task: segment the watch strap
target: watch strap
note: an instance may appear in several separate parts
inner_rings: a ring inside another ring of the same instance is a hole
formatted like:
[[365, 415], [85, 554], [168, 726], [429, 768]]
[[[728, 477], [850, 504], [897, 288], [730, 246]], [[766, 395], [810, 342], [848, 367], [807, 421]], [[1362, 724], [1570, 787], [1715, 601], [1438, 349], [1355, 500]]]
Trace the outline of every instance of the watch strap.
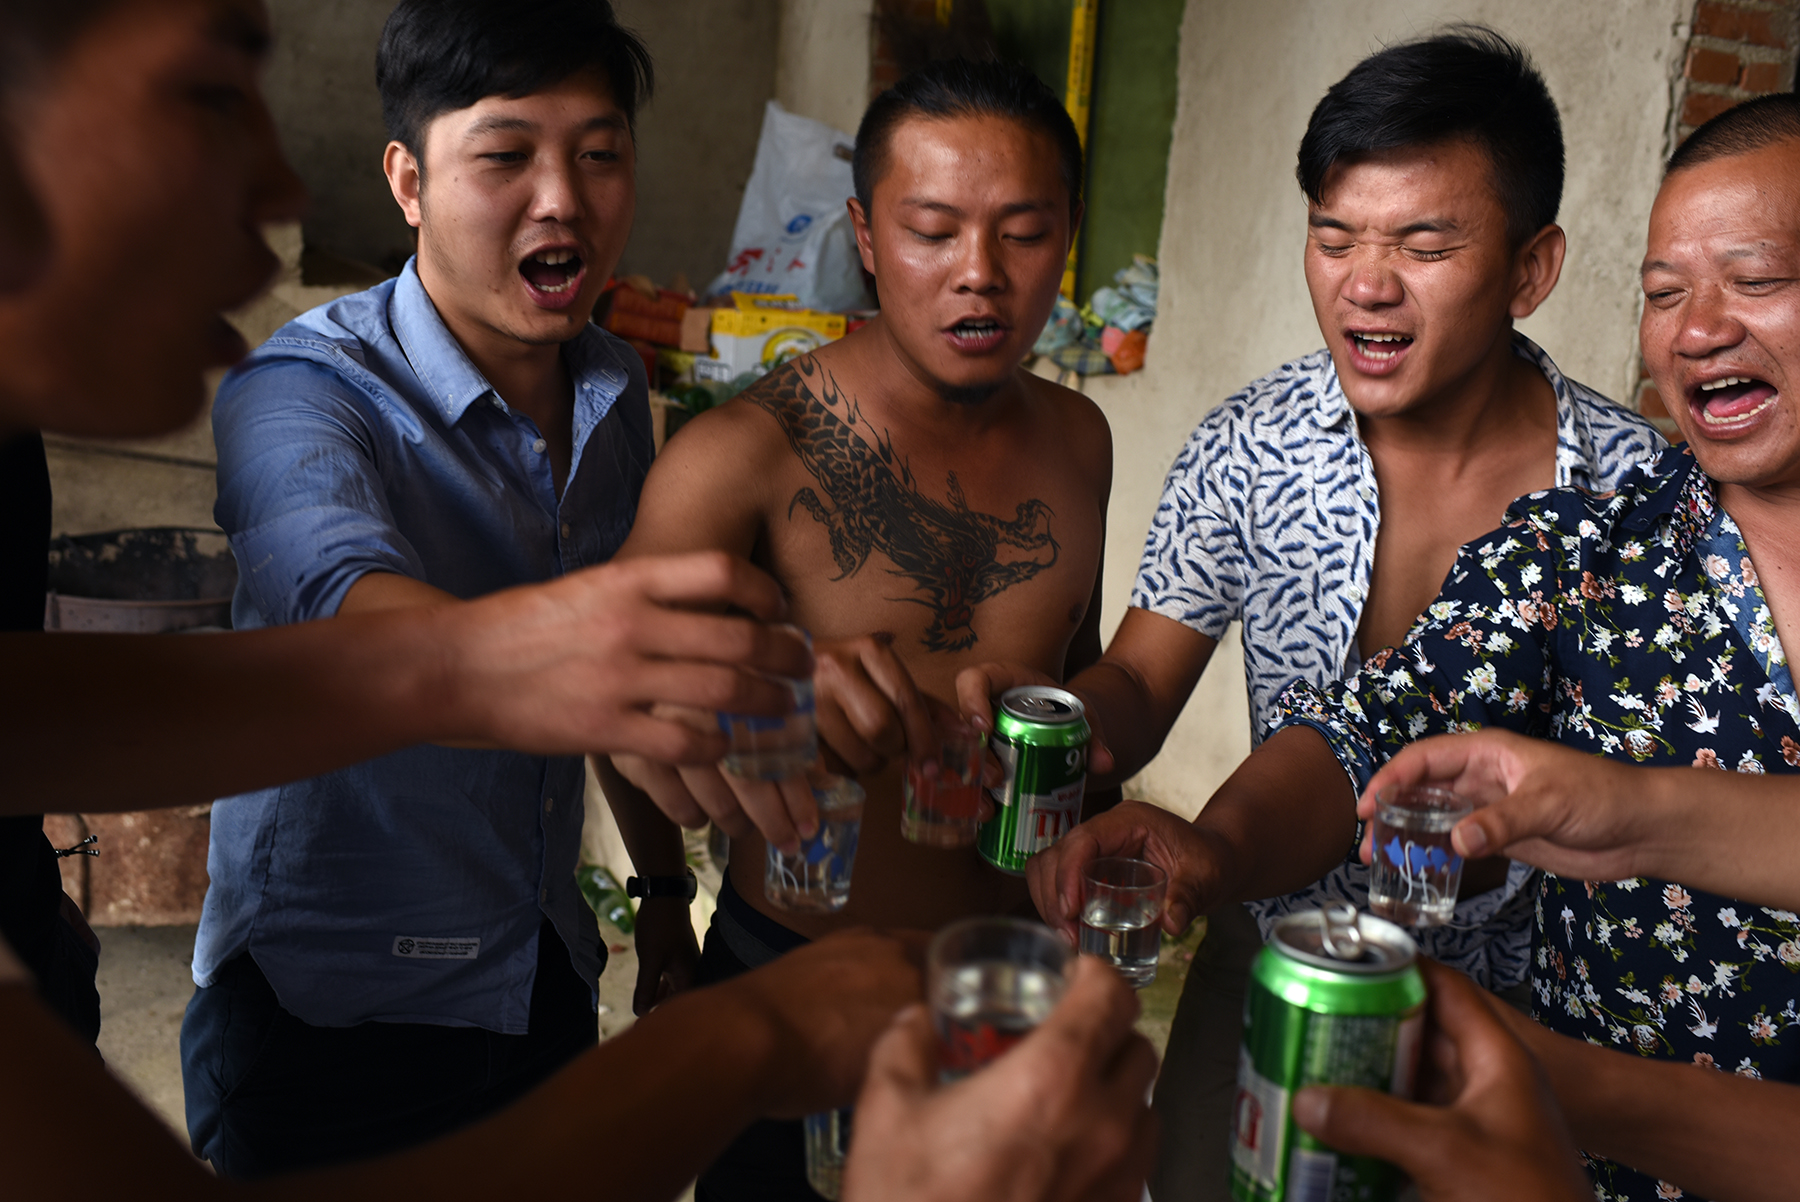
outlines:
[[675, 897], [691, 902], [697, 895], [697, 879], [691, 868], [680, 875], [654, 875], [642, 877], [632, 876], [627, 879], [625, 891], [628, 897], [645, 899], [668, 897]]

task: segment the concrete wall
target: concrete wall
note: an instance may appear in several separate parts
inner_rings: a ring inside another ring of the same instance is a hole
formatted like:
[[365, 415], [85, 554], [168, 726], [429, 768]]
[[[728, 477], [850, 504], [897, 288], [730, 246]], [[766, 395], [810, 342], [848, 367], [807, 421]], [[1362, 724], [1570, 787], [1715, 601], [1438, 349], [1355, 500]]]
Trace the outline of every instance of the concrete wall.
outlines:
[[[614, 0], [619, 21], [641, 34], [656, 60], [657, 97], [640, 116], [639, 218], [623, 269], [649, 274], [664, 284], [679, 271], [700, 283], [722, 270], [739, 201], [751, 164], [764, 101], [775, 93], [777, 31], [786, 14], [778, 0]], [[393, 269], [410, 253], [411, 237], [390, 196], [379, 166], [387, 139], [372, 74], [377, 38], [394, 0], [270, 0], [276, 47], [265, 81], [270, 101], [289, 156], [314, 195], [305, 225], [309, 245]], [[820, 25], [828, 26], [842, 5], [820, 0]]]
[[[1635, 381], [1636, 270], [1668, 126], [1672, 76], [1677, 69], [1692, 0], [1464, 0], [1189, 0], [1182, 30], [1180, 98], [1169, 168], [1162, 246], [1162, 307], [1144, 372], [1089, 380], [1088, 390], [1109, 414], [1115, 439], [1115, 472], [1106, 566], [1106, 622], [1114, 625], [1124, 610], [1142, 542], [1168, 464], [1195, 422], [1226, 395], [1285, 360], [1321, 345], [1301, 273], [1305, 210], [1293, 176], [1294, 153], [1311, 109], [1330, 83], [1381, 43], [1419, 34], [1454, 19], [1486, 21], [1526, 44], [1536, 58], [1564, 115], [1569, 175], [1561, 214], [1571, 244], [1558, 291], [1523, 329], [1543, 344], [1569, 374], [1617, 397], [1629, 396]], [[1134, 790], [1184, 812], [1193, 813], [1248, 749], [1246, 706], [1234, 633], [1216, 658], [1162, 755], [1136, 781]]]
[[780, 41], [776, 65], [776, 97], [787, 110], [823, 122], [854, 135], [869, 98], [874, 0], [781, 0]]

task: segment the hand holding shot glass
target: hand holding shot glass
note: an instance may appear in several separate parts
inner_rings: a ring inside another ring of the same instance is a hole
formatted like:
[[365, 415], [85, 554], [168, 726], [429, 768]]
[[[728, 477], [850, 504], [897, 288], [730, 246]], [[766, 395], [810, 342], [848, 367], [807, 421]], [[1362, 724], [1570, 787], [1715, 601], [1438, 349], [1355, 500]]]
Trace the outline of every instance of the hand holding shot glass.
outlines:
[[[720, 712], [716, 718], [730, 745], [720, 765], [725, 771], [747, 779], [777, 781], [801, 774], [818, 760], [818, 744], [813, 681], [809, 678], [774, 678], [792, 690], [793, 708], [787, 715], [771, 717]], [[809, 633], [788, 624], [779, 628], [801, 636], [810, 650], [812, 643]]]
[[801, 840], [796, 851], [786, 854], [771, 842], [766, 845], [765, 897], [777, 906], [795, 912], [836, 913], [848, 903], [855, 857], [860, 836], [865, 792], [857, 783], [844, 777], [815, 772], [807, 774], [818, 811], [819, 825], [813, 837]]
[[935, 738], [933, 745], [913, 749], [906, 768], [901, 827], [903, 836], [912, 843], [952, 849], [975, 843], [980, 826], [983, 795], [981, 779], [986, 743], [984, 733], [953, 713], [941, 716], [934, 724]]
[[1081, 913], [1080, 953], [1107, 959], [1131, 987], [1140, 989], [1154, 982], [1161, 942], [1160, 922], [1167, 886], [1166, 872], [1145, 860], [1117, 857], [1096, 859], [1085, 872], [1083, 905]]
[[932, 941], [927, 951], [927, 994], [939, 1040], [940, 1078], [946, 1085], [971, 1074], [1013, 1047], [1050, 1014], [1062, 997], [1077, 954], [1060, 936], [1041, 924], [1017, 919], [979, 917], [961, 920], [944, 928]]
[[1451, 844], [1451, 830], [1474, 809], [1472, 802], [1447, 789], [1423, 785], [1384, 790], [1378, 795], [1371, 835], [1370, 912], [1404, 926], [1430, 927], [1448, 924], [1455, 908], [1465, 861]]

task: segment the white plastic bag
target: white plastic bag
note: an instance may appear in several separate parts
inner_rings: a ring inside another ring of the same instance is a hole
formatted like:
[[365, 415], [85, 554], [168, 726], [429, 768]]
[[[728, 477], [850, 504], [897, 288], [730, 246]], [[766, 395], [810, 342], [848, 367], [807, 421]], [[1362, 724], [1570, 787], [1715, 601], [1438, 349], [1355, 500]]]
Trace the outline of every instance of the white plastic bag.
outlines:
[[707, 289], [715, 295], [733, 290], [761, 294], [794, 294], [807, 307], [834, 312], [866, 307], [868, 303], [846, 201], [854, 192], [850, 159], [853, 139], [825, 123], [791, 114], [772, 99], [767, 105], [755, 161], [738, 216], [727, 269]]

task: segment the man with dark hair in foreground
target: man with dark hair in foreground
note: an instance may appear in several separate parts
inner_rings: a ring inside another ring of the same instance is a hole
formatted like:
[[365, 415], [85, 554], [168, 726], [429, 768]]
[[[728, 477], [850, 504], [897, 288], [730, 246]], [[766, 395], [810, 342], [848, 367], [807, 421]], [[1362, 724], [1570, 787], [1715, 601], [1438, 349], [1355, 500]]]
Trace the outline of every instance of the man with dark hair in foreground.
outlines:
[[[174, 804], [324, 770], [425, 739], [476, 741], [556, 754], [601, 747], [706, 763], [720, 754], [719, 739], [649, 717], [652, 701], [777, 714], [787, 690], [761, 687], [732, 665], [792, 676], [808, 670], [804, 649], [746, 620], [673, 613], [666, 603], [735, 604], [766, 619], [782, 615], [779, 594], [760, 572], [717, 555], [584, 570], [556, 583], [460, 605], [196, 639], [15, 635], [2, 638], [9, 685], [1, 813], [28, 811], [45, 795], [82, 808]], [[259, 222], [293, 216], [299, 188], [280, 156], [257, 83], [267, 19], [254, 0], [60, 0], [0, 9], [1, 50], [30, 68], [36, 91], [5, 97], [47, 224], [16, 181], [10, 147], [0, 142], [0, 426], [118, 436], [167, 429], [194, 414], [204, 363], [235, 357], [217, 313], [247, 300], [275, 265], [253, 235]], [[686, 995], [580, 1060], [503, 1114], [409, 1155], [253, 1186], [208, 1174], [35, 997], [30, 974], [0, 944], [0, 1194], [30, 1199], [433, 1198], [554, 1197], [595, 1188], [597, 1132], [632, 1152], [607, 1168], [608, 1196], [634, 1201], [671, 1198], [752, 1115], [802, 1113], [854, 1101], [870, 1043], [919, 984], [901, 943], [867, 934], [838, 937], [723, 987]], [[1130, 1031], [1136, 1005], [1109, 969], [1084, 961], [1062, 1006], [1007, 1058], [950, 1091], [920, 1085], [936, 1068], [916, 1011], [884, 1040], [864, 1102], [890, 1118], [863, 1131], [856, 1155], [908, 1164], [910, 1173], [864, 1174], [849, 1196], [860, 1202], [991, 1202], [995, 1192], [970, 1190], [1016, 1165], [1016, 1152], [965, 1138], [1004, 1104], [1050, 1173], [1018, 1202], [1104, 1197], [1108, 1183], [1140, 1179], [1154, 1128], [1140, 1102], [1155, 1067], [1148, 1045]], [[95, 291], [141, 302], [113, 340], [84, 335]]]
[[[1361, 672], [1323, 689], [1301, 681], [1282, 694], [1278, 729], [1220, 789], [1192, 825], [1149, 807], [1123, 806], [1076, 831], [1033, 865], [1033, 893], [1047, 918], [1066, 920], [1086, 859], [1141, 850], [1170, 869], [1172, 902], [1188, 913], [1306, 881], [1337, 859], [1356, 826], [1347, 777], [1360, 785], [1403, 746], [1424, 734], [1492, 726], [1627, 762], [1703, 772], [1800, 772], [1800, 704], [1785, 646], [1800, 644], [1800, 101], [1783, 94], [1745, 103], [1698, 129], [1671, 161], [1653, 208], [1641, 276], [1645, 300], [1640, 332], [1644, 363], [1688, 444], [1630, 473], [1610, 495], [1560, 488], [1515, 501], [1503, 527], [1464, 546], [1438, 596], [1401, 646], [1375, 654]], [[1608, 882], [1546, 873], [1539, 888], [1532, 962], [1532, 1016], [1513, 1025], [1544, 1066], [1599, 1187], [1612, 1197], [1788, 1198], [1800, 1173], [1800, 1143], [1770, 1135], [1800, 1124], [1800, 1018], [1792, 999], [1800, 936], [1796, 912], [1703, 887], [1729, 883], [1716, 873], [1686, 883], [1637, 874]]]
[[[1566, 246], [1556, 219], [1564, 177], [1560, 116], [1526, 52], [1493, 32], [1474, 26], [1388, 47], [1359, 63], [1318, 102], [1299, 147], [1297, 174], [1308, 206], [1304, 272], [1326, 348], [1283, 366], [1227, 399], [1200, 423], [1174, 463], [1146, 540], [1132, 605], [1101, 660], [1071, 680], [1114, 763], [1100, 782], [1128, 780], [1156, 755], [1231, 622], [1241, 622], [1253, 747], [1261, 742], [1280, 690], [1296, 677], [1323, 686], [1360, 666], [1364, 655], [1398, 640], [1434, 595], [1461, 543], [1491, 527], [1515, 495], [1556, 484], [1606, 489], [1662, 442], [1650, 424], [1561, 373], [1547, 353], [1513, 329], [1553, 292]], [[1165, 1144], [1153, 1187], [1169, 1197], [1223, 1197], [1243, 986], [1250, 959], [1282, 915], [1340, 897], [1366, 906], [1367, 875], [1344, 844], [1331, 871], [1287, 894], [1239, 904], [1214, 909], [1175, 1019], [1156, 1101], [1166, 1127], [1197, 1133]], [[1451, 925], [1422, 933], [1421, 948], [1494, 990], [1515, 989], [1528, 973], [1531, 868], [1499, 859], [1471, 866]], [[964, 707], [985, 711], [992, 694], [1035, 677], [998, 664], [960, 681]], [[1193, 917], [1174, 910], [1168, 920], [1178, 930]]]

